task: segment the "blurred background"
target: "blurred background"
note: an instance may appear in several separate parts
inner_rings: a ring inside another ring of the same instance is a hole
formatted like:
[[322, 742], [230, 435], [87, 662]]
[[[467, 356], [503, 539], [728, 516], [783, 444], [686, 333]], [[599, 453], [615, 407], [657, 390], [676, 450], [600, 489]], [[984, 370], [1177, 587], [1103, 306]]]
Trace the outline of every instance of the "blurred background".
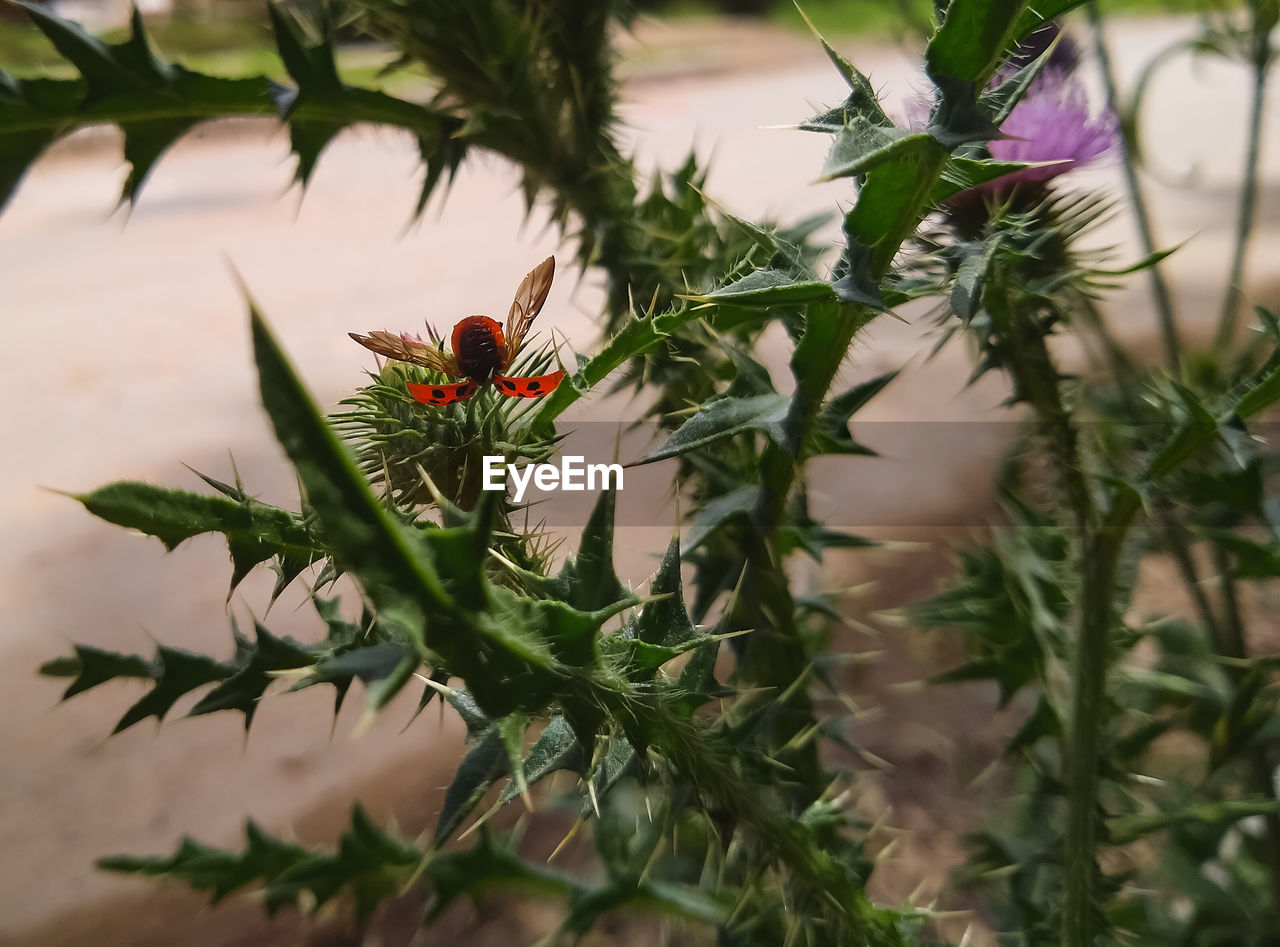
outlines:
[[[520, 277], [550, 252], [571, 258], [537, 211], [527, 220], [515, 172], [495, 159], [470, 161], [421, 222], [411, 222], [420, 171], [412, 141], [371, 127], [346, 132], [327, 149], [304, 196], [292, 182], [292, 157], [277, 124], [264, 118], [199, 126], [162, 159], [134, 207], [115, 206], [125, 173], [114, 128], [92, 129], [54, 146], [29, 173], [0, 219], [0, 300], [7, 332], [0, 396], [6, 406], [0, 478], [3, 717], [0, 788], [0, 942], [18, 945], [353, 943], [341, 917], [305, 936], [292, 916], [266, 920], [249, 897], [209, 909], [199, 896], [94, 872], [92, 861], [107, 854], [169, 852], [184, 833], [218, 845], [237, 844], [245, 818], [311, 843], [332, 842], [354, 799], [411, 835], [429, 824], [463, 743], [460, 724], [433, 709], [403, 733], [416, 693], [364, 727], [354, 699], [331, 728], [329, 695], [314, 690], [282, 703], [266, 699], [248, 738], [231, 715], [182, 720], [180, 703], [162, 729], [144, 724], [108, 740], [111, 724], [139, 694], [120, 684], [58, 705], [64, 682], [36, 677], [37, 667], [78, 641], [144, 654], [156, 643], [230, 654], [229, 612], [245, 622], [265, 609], [272, 577], [253, 576], [228, 600], [229, 563], [221, 539], [202, 538], [167, 556], [160, 545], [97, 521], [66, 495], [125, 478], [200, 489], [186, 465], [228, 481], [236, 468], [252, 493], [289, 506], [297, 491], [258, 405], [238, 271], [319, 400], [330, 409], [362, 382], [373, 358], [347, 338], [347, 332], [450, 324], [462, 314], [504, 313]], [[843, 84], [789, 2], [648, 3], [633, 32], [620, 37], [627, 132], [641, 167], [673, 169], [692, 148], [711, 159], [707, 191], [736, 215], [792, 221], [838, 207], [847, 185], [815, 183], [827, 140], [779, 128], [843, 97]], [[970, 355], [956, 342], [929, 360], [932, 326], [920, 310], [903, 310], [904, 323], [881, 318], [846, 373], [854, 381], [907, 365], [907, 374], [872, 403], [858, 437], [884, 455], [832, 464], [817, 481], [872, 497], [878, 520], [862, 530], [887, 546], [828, 560], [823, 580], [860, 588], [849, 616], [862, 621], [929, 594], [950, 568], [952, 545], [977, 533], [992, 513], [991, 477], [1015, 431], [997, 377], [969, 387]], [[861, 681], [868, 711], [860, 742], [894, 767], [871, 771], [866, 804], [907, 830], [897, 859], [876, 877], [885, 898], [942, 888], [981, 803], [965, 782], [991, 758], [1003, 735], [992, 692], [957, 688], [928, 709], [901, 698], [911, 683], [948, 662], [945, 647], [870, 622], [849, 649], [882, 652]], [[1192, 240], [1170, 271], [1192, 338], [1209, 333], [1231, 240], [1225, 201], [1238, 178], [1248, 76], [1231, 65], [1186, 62], [1167, 72], [1144, 114], [1143, 139], [1164, 173], [1148, 182], [1162, 245]], [[147, 0], [139, 5], [157, 45], [170, 60], [218, 75], [282, 74], [259, 0]], [[925, 81], [910, 63], [929, 7], [905, 0], [814, 2], [804, 6], [817, 27], [883, 91], [888, 108], [902, 116]], [[1157, 51], [1196, 29], [1178, 3], [1110, 3], [1109, 40], [1125, 88]], [[538, 327], [583, 352], [597, 344], [602, 291], [594, 277], [564, 265]], [[1279, 302], [1280, 122], [1264, 144], [1259, 232], [1247, 285], [1261, 303]], [[430, 936], [476, 944], [532, 942], [547, 923], [534, 909], [506, 905], [487, 912], [458, 912]], [[384, 71], [393, 53], [345, 29], [340, 64], [345, 81], [424, 98], [428, 76]], [[0, 5], [0, 67], [19, 76], [68, 69], [15, 6]], [[642, 587], [676, 523], [672, 504], [647, 527], [628, 527], [619, 547], [622, 577]], [[1117, 333], [1139, 357], [1155, 354], [1155, 319], [1137, 285], [1105, 300]], [[62, 0], [51, 9], [110, 37], [127, 23], [128, 3]], [[1139, 257], [1130, 220], [1119, 212], [1094, 236], [1125, 264]], [[275, 633], [315, 637], [296, 595], [277, 602], [269, 616]], [[1084, 171], [1076, 185], [1121, 192], [1114, 167]], [[625, 399], [588, 404], [584, 418], [627, 420]], [[1195, 113], [1203, 132], [1188, 138], [1183, 117]], [[950, 436], [921, 439], [918, 421]], [[786, 371], [782, 345], [765, 363]]]

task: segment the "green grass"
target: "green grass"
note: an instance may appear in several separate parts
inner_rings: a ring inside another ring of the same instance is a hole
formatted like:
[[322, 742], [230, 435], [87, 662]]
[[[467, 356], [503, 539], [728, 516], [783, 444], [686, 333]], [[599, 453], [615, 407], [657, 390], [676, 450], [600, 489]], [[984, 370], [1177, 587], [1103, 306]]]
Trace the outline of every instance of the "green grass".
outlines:
[[50, 43], [34, 27], [5, 20], [0, 20], [0, 69], [19, 74], [57, 62], [59, 58]]
[[[152, 38], [165, 57], [196, 70], [224, 76], [267, 75], [278, 80], [285, 78], [265, 21], [237, 19], [207, 20], [176, 19], [149, 25]], [[832, 36], [903, 36], [928, 28], [933, 13], [930, 0], [802, 0], [803, 10], [822, 34]], [[0, 20], [0, 68], [17, 75], [75, 75], [40, 32], [26, 23]], [[348, 47], [341, 50], [339, 63], [348, 82], [391, 90], [419, 84], [424, 74], [410, 70], [381, 78], [378, 72], [395, 57], [390, 51], [373, 47]], [[1182, 12], [1222, 6], [1222, 0], [1101, 0], [1104, 12], [1128, 14]], [[709, 0], [673, 0], [657, 7], [656, 15], [674, 20], [715, 18], [717, 5]], [[768, 20], [786, 28], [808, 32], [803, 19], [790, 0], [780, 0], [770, 9]], [[104, 38], [115, 42], [125, 37], [122, 29], [104, 33]]]
[[[845, 0], [801, 0], [800, 6], [818, 31], [825, 36], [897, 36], [931, 29], [933, 5], [929, 0], [860, 0], [856, 3]], [[770, 20], [789, 29], [809, 31], [796, 5], [789, 2], [775, 3], [768, 14]]]
[[[196, 71], [227, 77], [265, 75], [273, 79], [288, 81], [266, 24], [248, 20], [196, 21], [176, 20], [148, 25], [152, 41], [164, 58]], [[20, 77], [40, 76], [72, 77], [76, 74], [37, 28], [26, 24], [0, 20], [0, 68]], [[362, 44], [339, 48], [339, 67], [344, 79], [354, 85], [391, 91], [421, 85], [426, 76], [420, 69], [407, 68], [383, 77], [382, 70], [396, 58], [389, 48], [371, 44]], [[113, 30], [102, 34], [104, 39], [116, 43], [126, 37], [126, 30]]]
[[[265, 23], [243, 20], [172, 20], [166, 23], [158, 22], [148, 26], [153, 42], [166, 58], [198, 69], [197, 63], [217, 61], [233, 68], [229, 75], [245, 75], [263, 71], [267, 61], [277, 62], [269, 30]], [[0, 21], [0, 67], [16, 75], [65, 74], [66, 64], [43, 34], [29, 23]], [[102, 39], [117, 43], [127, 37], [127, 29], [116, 29], [102, 33]]]
[[[933, 21], [933, 3], [929, 0], [799, 0], [800, 6], [820, 33], [831, 36], [902, 36], [929, 30]], [[1104, 14], [1143, 14], [1182, 13], [1236, 6], [1228, 0], [1099, 0]], [[793, 0], [777, 0], [770, 9], [768, 19], [788, 28], [809, 31]], [[659, 7], [662, 14], [676, 18], [691, 13], [701, 16], [715, 15], [715, 3], [674, 0]]]

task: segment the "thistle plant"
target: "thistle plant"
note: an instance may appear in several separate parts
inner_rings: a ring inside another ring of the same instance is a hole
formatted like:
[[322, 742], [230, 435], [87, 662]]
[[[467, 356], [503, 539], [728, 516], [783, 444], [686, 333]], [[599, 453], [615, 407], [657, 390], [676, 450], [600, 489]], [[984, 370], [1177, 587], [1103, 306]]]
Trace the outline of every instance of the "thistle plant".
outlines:
[[[979, 836], [968, 882], [1006, 878], [1005, 894], [995, 900], [1004, 928], [1019, 931], [1026, 942], [1093, 943], [1103, 935], [1164, 943], [1265, 943], [1276, 924], [1276, 843], [1280, 838], [1271, 749], [1254, 722], [1268, 715], [1265, 676], [1248, 654], [1235, 582], [1274, 573], [1244, 566], [1260, 530], [1270, 537], [1263, 441], [1245, 425], [1257, 403], [1249, 392], [1274, 362], [1259, 359], [1277, 340], [1274, 317], [1259, 308], [1267, 335], [1221, 362], [1197, 361], [1197, 374], [1173, 378], [1140, 370], [1114, 339], [1096, 302], [1103, 287], [1122, 272], [1157, 268], [1167, 253], [1156, 250], [1128, 271], [1107, 270], [1073, 247], [1106, 209], [1094, 199], [1059, 189], [1059, 175], [1120, 145], [1113, 117], [1092, 115], [1072, 83], [1070, 57], [1046, 68], [1006, 120], [990, 154], [1064, 162], [1026, 169], [953, 203], [936, 232], [921, 243], [918, 265], [940, 277], [953, 327], [967, 329], [980, 355], [978, 371], [1002, 369], [1033, 420], [1002, 483], [1010, 520], [994, 548], [969, 555], [961, 582], [917, 611], [922, 623], [963, 628], [972, 658], [945, 679], [997, 681], [1002, 704], [1027, 693], [1033, 710], [1006, 750], [1023, 795], [1015, 813]], [[1143, 557], [1172, 556], [1196, 606], [1195, 615], [1158, 615], [1132, 626], [1127, 615]], [[1140, 775], [1164, 767], [1162, 739], [1180, 732], [1206, 742], [1198, 776], [1161, 782]], [[1070, 377], [1060, 368], [1047, 339], [1065, 329], [1092, 341], [1101, 355], [1095, 377]], [[1171, 311], [1161, 318], [1172, 366], [1185, 365]], [[1239, 860], [1219, 878], [1207, 862], [1233, 843]], [[1202, 577], [1206, 545], [1222, 601], [1211, 604]], [[1057, 480], [1049, 493], [1025, 472], [1048, 466]], [[1155, 859], [1143, 857], [1141, 846], [1163, 831], [1170, 835]], [[1130, 657], [1139, 645], [1159, 655], [1153, 668]], [[1179, 685], [1194, 679], [1207, 689], [1193, 697]], [[1157, 275], [1156, 308], [1170, 305]], [[1214, 651], [1231, 669], [1212, 668]]]
[[[680, 919], [720, 945], [905, 945], [943, 938], [930, 906], [876, 904], [869, 893], [878, 844], [854, 808], [856, 783], [826, 750], [845, 724], [812, 695], [833, 655], [824, 624], [832, 599], [797, 592], [794, 559], [868, 543], [813, 519], [807, 504], [807, 462], [828, 454], [859, 463], [850, 419], [894, 379], [894, 373], [837, 392], [838, 372], [871, 321], [921, 295], [941, 298], [949, 328], [973, 341], [981, 371], [1002, 371], [1034, 423], [1003, 484], [1011, 522], [991, 547], [968, 554], [958, 583], [919, 611], [921, 623], [963, 628], [971, 660], [946, 678], [995, 680], [1004, 701], [1028, 698], [1028, 716], [1008, 755], [1028, 790], [1010, 833], [979, 833], [971, 873], [1000, 927], [1030, 942], [1085, 947], [1123, 936], [1189, 943], [1226, 923], [1212, 898], [1183, 912], [1160, 872], [1180, 862], [1140, 863], [1136, 840], [1183, 857], [1244, 818], [1280, 812], [1263, 781], [1275, 717], [1264, 659], [1251, 660], [1241, 633], [1237, 577], [1275, 574], [1262, 453], [1246, 425], [1280, 398], [1280, 331], [1219, 368], [1213, 385], [1138, 374], [1108, 333], [1097, 298], [1119, 274], [1077, 247], [1104, 205], [1059, 189], [1066, 170], [1102, 155], [1114, 137], [1110, 119], [1085, 113], [1061, 46], [1029, 51], [1018, 42], [1078, 5], [1074, 0], [955, 0], [941, 7], [923, 59], [933, 98], [918, 128], [894, 123], [865, 74], [819, 37], [849, 93], [797, 127], [832, 137], [821, 177], [852, 185], [837, 246], [814, 246], [812, 221], [782, 227], [738, 219], [702, 194], [703, 172], [693, 160], [645, 189], [617, 142], [611, 30], [629, 22], [623, 4], [505, 0], [432, 3], [355, 0], [356, 19], [433, 77], [425, 105], [341, 82], [325, 17], [316, 43], [292, 16], [272, 7], [272, 25], [292, 86], [198, 75], [159, 58], [136, 16], [129, 40], [109, 46], [35, 6], [27, 11], [81, 77], [19, 81], [0, 73], [0, 187], [5, 197], [45, 145], [83, 125], [111, 121], [124, 131], [130, 200], [163, 150], [198, 120], [278, 110], [306, 182], [328, 140], [350, 124], [372, 121], [414, 134], [425, 170], [419, 212], [447, 175], [478, 151], [515, 162], [530, 206], [543, 202], [585, 266], [599, 267], [608, 281], [603, 342], [542, 399], [516, 402], [479, 383], [458, 404], [419, 404], [412, 386], [442, 386], [430, 360], [388, 361], [331, 417], [314, 402], [254, 304], [248, 304], [261, 401], [302, 487], [297, 511], [263, 504], [243, 484], [204, 477], [213, 494], [118, 482], [77, 497], [94, 515], [156, 537], [171, 549], [201, 532], [226, 536], [234, 585], [262, 563], [277, 571], [275, 593], [304, 580], [326, 635], [311, 643], [234, 627], [228, 661], [160, 645], [151, 657], [80, 646], [41, 670], [71, 680], [65, 698], [124, 677], [151, 685], [115, 728], [166, 715], [183, 695], [203, 691], [191, 714], [238, 710], [248, 727], [264, 692], [331, 684], [339, 706], [358, 679], [373, 713], [410, 685], [459, 714], [469, 738], [434, 827], [413, 841], [381, 829], [357, 808], [335, 852], [305, 850], [249, 823], [244, 850], [217, 850], [187, 838], [170, 855], [108, 856], [104, 869], [177, 878], [217, 899], [258, 886], [267, 910], [319, 906], [345, 895], [362, 925], [394, 896], [424, 893], [429, 921], [457, 900], [515, 887], [562, 904], [558, 938], [572, 943], [620, 908]], [[554, 455], [565, 410], [618, 384], [637, 387], [665, 435], [637, 464], [678, 457], [692, 511], [642, 596], [625, 587], [614, 566], [614, 491], [603, 490], [573, 550], [557, 559], [506, 498], [477, 488], [478, 457], [537, 461]], [[1205, 539], [1227, 564], [1211, 645], [1183, 621], [1130, 622], [1136, 559], [1196, 528], [1191, 510], [1215, 517]], [[568, 772], [567, 802], [595, 851], [595, 871], [554, 868], [489, 819], [502, 807], [532, 807], [545, 779]], [[1213, 735], [1204, 781], [1155, 787], [1138, 776], [1158, 737], [1178, 726]], [[1105, 342], [1110, 387], [1071, 377], [1058, 363], [1051, 336], [1071, 331]], [[1229, 934], [1263, 943], [1275, 921], [1247, 867], [1221, 888], [1251, 909]], [[774, 321], [790, 339], [790, 393], [779, 391], [753, 349]], [[1157, 642], [1162, 664], [1155, 674], [1123, 659], [1142, 640]], [[1147, 887], [1135, 893], [1100, 865], [1116, 851]], [[1106, 404], [1143, 404], [1156, 432], [1132, 414], [1090, 424]], [[535, 376], [553, 367], [548, 350], [516, 368]], [[334, 582], [352, 579], [359, 602], [338, 599]], [[1242, 525], [1266, 526], [1263, 541], [1246, 537]]]

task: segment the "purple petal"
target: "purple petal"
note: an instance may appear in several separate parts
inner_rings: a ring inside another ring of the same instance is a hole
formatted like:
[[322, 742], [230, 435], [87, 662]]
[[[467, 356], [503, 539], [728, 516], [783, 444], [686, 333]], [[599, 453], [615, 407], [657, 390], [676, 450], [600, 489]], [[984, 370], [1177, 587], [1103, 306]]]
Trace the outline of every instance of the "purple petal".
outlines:
[[1097, 160], [1114, 148], [1118, 142], [1118, 121], [1109, 109], [1092, 115], [1083, 85], [1060, 70], [1045, 70], [1000, 128], [1004, 138], [990, 142], [991, 155], [998, 160], [1032, 162], [1070, 162], [1043, 168], [1029, 169], [999, 179], [1000, 190], [1020, 181], [1045, 181]]

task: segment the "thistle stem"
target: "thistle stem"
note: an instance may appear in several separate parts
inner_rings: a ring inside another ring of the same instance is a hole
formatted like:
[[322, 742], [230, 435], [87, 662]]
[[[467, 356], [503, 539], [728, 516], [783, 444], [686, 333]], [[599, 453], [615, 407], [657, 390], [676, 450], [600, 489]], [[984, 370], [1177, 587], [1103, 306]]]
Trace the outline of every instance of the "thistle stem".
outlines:
[[[1214, 554], [1225, 621], [1218, 647], [1219, 653], [1232, 658], [1244, 659], [1248, 657], [1247, 639], [1235, 580], [1230, 573], [1231, 562], [1222, 547], [1215, 547]], [[1277, 794], [1273, 772], [1275, 768], [1267, 747], [1258, 745], [1249, 751], [1247, 760], [1254, 792], [1271, 799], [1277, 799]], [[1280, 814], [1272, 812], [1263, 817], [1267, 841], [1267, 864], [1273, 897], [1280, 905]], [[1239, 668], [1235, 675], [1237, 681], [1244, 677], [1245, 669]]]
[[[1109, 507], [1084, 548], [1086, 559], [1081, 593], [1080, 634], [1074, 667], [1076, 686], [1073, 697], [1070, 755], [1068, 759], [1068, 806], [1062, 947], [1092, 947], [1098, 914], [1095, 884], [1098, 876], [1096, 861], [1098, 762], [1100, 758], [1099, 733], [1103, 718], [1104, 681], [1109, 649], [1109, 632], [1115, 622], [1113, 591], [1119, 558], [1128, 529], [1141, 508], [1141, 494], [1135, 489], [1114, 490]], [[1183, 438], [1186, 428], [1175, 437], [1183, 442], [1176, 456], [1162, 451], [1140, 479], [1154, 484], [1181, 462], [1218, 435], [1215, 428], [1208, 428]], [[1240, 413], [1246, 419], [1266, 405], [1261, 401]]]
[[1064, 851], [1065, 890], [1061, 932], [1063, 947], [1091, 947], [1096, 933], [1099, 871], [1097, 861], [1098, 772], [1103, 732], [1106, 684], [1114, 622], [1114, 586], [1124, 530], [1108, 528], [1102, 521], [1081, 457], [1078, 432], [1062, 395], [1061, 379], [1033, 313], [1017, 311], [1006, 293], [994, 284], [987, 290], [987, 310], [1006, 327], [1010, 369], [1018, 395], [1026, 401], [1044, 426], [1066, 504], [1074, 516], [1081, 583], [1075, 650], [1071, 671], [1072, 702], [1065, 753], [1067, 818]]
[[1217, 643], [1221, 641], [1222, 633], [1219, 621], [1213, 611], [1200, 579], [1190, 548], [1185, 527], [1177, 524], [1167, 512], [1162, 511], [1158, 515], [1158, 519], [1176, 565], [1202, 623], [1209, 633], [1211, 640]]
[[1110, 652], [1110, 633], [1114, 623], [1114, 590], [1116, 571], [1123, 540], [1123, 530], [1091, 528], [1081, 548], [1083, 572], [1078, 632], [1072, 676], [1073, 690], [1067, 771], [1067, 821], [1065, 847], [1065, 888], [1062, 927], [1062, 947], [1092, 947], [1098, 924], [1097, 797], [1106, 678]]
[[[1147, 269], [1159, 321], [1168, 369], [1176, 375], [1180, 372], [1180, 345], [1175, 312], [1170, 291], [1161, 271], [1161, 265], [1158, 261], [1151, 264]], [[1151, 256], [1156, 249], [1152, 223], [1132, 156], [1126, 132], [1121, 138], [1122, 159], [1121, 163], [1126, 185], [1144, 253]], [[1120, 115], [1119, 97], [1110, 55], [1103, 36], [1102, 17], [1095, 0], [1086, 5], [1092, 28], [1093, 49], [1098, 62], [1108, 106], [1114, 114]]]
[[1251, 38], [1252, 42], [1251, 61], [1253, 72], [1252, 100], [1243, 179], [1237, 215], [1234, 250], [1214, 347], [1219, 352], [1226, 352], [1234, 339], [1237, 327], [1248, 246], [1252, 232], [1256, 213], [1261, 141], [1267, 74], [1269, 63], [1269, 30], [1261, 22], [1260, 4], [1255, 4]]
[[[795, 352], [806, 352], [806, 370], [796, 372], [796, 386], [784, 424], [785, 443], [768, 442], [761, 458], [761, 488], [752, 516], [752, 535], [746, 546], [744, 587], [750, 599], [753, 632], [740, 647], [738, 673], [749, 685], [775, 688], [780, 693], [790, 691], [793, 695], [778, 712], [779, 725], [773, 737], [785, 744], [811, 726], [814, 718], [806, 687], [793, 687], [808, 671], [811, 656], [800, 640], [794, 617], [794, 606], [782, 564], [773, 543], [783, 519], [787, 502], [803, 472], [806, 443], [856, 335], [876, 314], [867, 305], [843, 302], [820, 318], [811, 313]], [[946, 154], [939, 149], [919, 159], [912, 202], [899, 212], [897, 229], [877, 244], [871, 270], [877, 281], [885, 275], [897, 250], [912, 234], [931, 206], [930, 195], [945, 166]], [[799, 801], [812, 801], [822, 791], [821, 768], [812, 740], [803, 742], [796, 765], [810, 777], [810, 783], [797, 789]]]

